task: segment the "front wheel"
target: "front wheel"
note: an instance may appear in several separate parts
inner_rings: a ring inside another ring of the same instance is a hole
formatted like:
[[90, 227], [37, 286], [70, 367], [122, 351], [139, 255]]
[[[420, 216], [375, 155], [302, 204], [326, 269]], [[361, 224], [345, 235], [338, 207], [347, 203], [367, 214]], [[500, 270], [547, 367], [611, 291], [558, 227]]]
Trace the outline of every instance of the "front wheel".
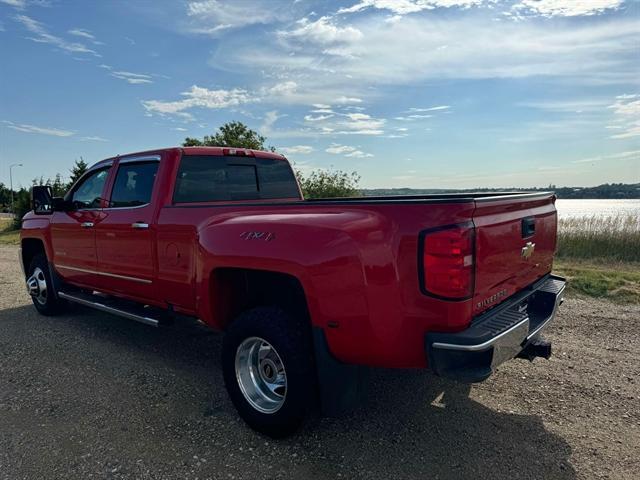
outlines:
[[31, 297], [34, 305], [38, 312], [46, 316], [54, 315], [61, 312], [65, 304], [63, 300], [59, 299], [54, 289], [49, 268], [49, 265], [45, 256], [41, 254], [34, 256], [31, 262], [28, 271], [28, 275], [26, 280], [27, 290]]
[[302, 424], [314, 401], [316, 378], [314, 369], [310, 337], [302, 322], [296, 321], [280, 308], [263, 307], [250, 310], [240, 315], [229, 327], [223, 341], [222, 358], [223, 373], [226, 387], [233, 403], [242, 418], [251, 428], [272, 437], [280, 438], [291, 434]]

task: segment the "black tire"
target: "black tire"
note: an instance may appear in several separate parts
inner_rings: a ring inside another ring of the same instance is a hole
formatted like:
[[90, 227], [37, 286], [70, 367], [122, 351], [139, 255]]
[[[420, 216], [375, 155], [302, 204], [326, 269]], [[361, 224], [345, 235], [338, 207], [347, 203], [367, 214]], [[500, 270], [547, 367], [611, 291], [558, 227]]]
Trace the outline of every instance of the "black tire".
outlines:
[[[304, 322], [293, 318], [282, 309], [275, 307], [259, 307], [242, 313], [228, 328], [223, 340], [222, 353], [222, 365], [225, 384], [230, 397], [239, 414], [252, 429], [274, 438], [282, 438], [292, 434], [301, 426], [309, 412], [313, 410], [316, 396], [316, 376], [313, 360], [312, 346], [309, 328]], [[257, 337], [264, 340], [274, 348], [286, 371], [286, 391], [283, 402], [277, 411], [270, 413], [265, 413], [259, 410], [247, 400], [240, 386], [240, 382], [236, 374], [236, 355], [240, 346], [247, 340]]]
[[60, 299], [55, 292], [47, 259], [44, 254], [37, 254], [32, 260], [29, 267], [27, 275], [27, 282], [36, 273], [42, 283], [43, 280], [46, 287], [46, 295], [31, 296], [34, 305], [40, 314], [50, 316], [61, 313], [66, 305], [65, 301]]

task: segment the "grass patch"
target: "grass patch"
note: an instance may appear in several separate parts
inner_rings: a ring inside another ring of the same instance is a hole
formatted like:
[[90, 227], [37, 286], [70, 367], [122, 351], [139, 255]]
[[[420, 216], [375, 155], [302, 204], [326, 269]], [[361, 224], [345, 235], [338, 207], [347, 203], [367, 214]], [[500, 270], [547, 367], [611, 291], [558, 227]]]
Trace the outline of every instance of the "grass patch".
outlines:
[[640, 262], [640, 216], [634, 215], [619, 215], [607, 217], [586, 217], [562, 219], [558, 223], [558, 238], [557, 259], [605, 259], [620, 262]]
[[0, 232], [0, 245], [18, 245], [20, 238], [20, 230], [14, 230], [12, 231], [6, 231]]
[[20, 245], [20, 230], [14, 230], [9, 232], [0, 232], [0, 245]]
[[640, 217], [636, 215], [619, 215], [607, 217], [586, 217], [562, 219], [558, 223], [558, 245], [555, 266], [556, 273], [567, 277], [569, 281], [568, 291], [596, 298], [600, 298], [622, 303], [640, 303]]
[[12, 230], [13, 223], [12, 219], [6, 218], [0, 218], [0, 245], [18, 245], [20, 232], [19, 230]]
[[568, 281], [568, 291], [596, 298], [606, 299], [620, 303], [631, 303], [640, 304], [640, 263], [610, 263], [558, 260], [554, 266], [554, 273], [567, 277]]
[[2, 232], [9, 229], [13, 223], [11, 218], [1, 217], [0, 218], [0, 232]]

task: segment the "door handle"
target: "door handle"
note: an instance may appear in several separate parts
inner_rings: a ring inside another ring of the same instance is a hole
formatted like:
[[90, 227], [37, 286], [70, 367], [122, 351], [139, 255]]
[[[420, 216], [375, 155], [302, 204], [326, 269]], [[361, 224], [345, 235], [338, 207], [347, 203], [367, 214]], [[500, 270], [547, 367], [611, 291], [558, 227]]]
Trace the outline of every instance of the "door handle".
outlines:
[[135, 222], [131, 224], [132, 228], [137, 229], [147, 229], [149, 228], [149, 224], [147, 223], [139, 222]]
[[82, 224], [81, 222], [81, 227], [86, 229], [95, 227], [93, 222], [83, 222]]

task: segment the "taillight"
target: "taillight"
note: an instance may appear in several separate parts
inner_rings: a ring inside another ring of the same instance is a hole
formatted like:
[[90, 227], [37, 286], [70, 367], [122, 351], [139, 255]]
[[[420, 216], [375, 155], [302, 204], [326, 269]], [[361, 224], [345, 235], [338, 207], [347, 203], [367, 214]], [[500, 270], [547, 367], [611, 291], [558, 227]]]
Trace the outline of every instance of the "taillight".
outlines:
[[458, 300], [472, 297], [474, 286], [474, 229], [472, 224], [464, 224], [445, 227], [423, 232], [420, 236], [420, 268], [421, 286], [424, 293], [440, 297]]

